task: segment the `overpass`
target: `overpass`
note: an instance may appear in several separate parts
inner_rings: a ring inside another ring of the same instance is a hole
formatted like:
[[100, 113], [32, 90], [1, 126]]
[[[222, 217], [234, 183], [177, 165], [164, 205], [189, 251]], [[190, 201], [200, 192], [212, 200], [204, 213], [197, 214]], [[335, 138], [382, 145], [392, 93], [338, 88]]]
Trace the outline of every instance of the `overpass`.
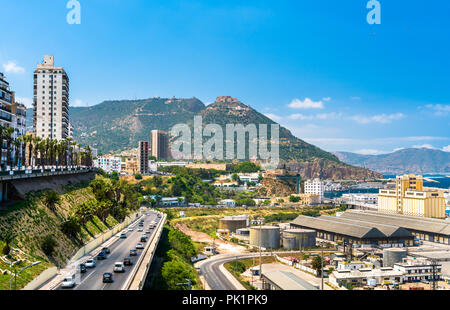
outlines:
[[0, 172], [0, 203], [8, 200], [10, 195], [8, 194], [11, 190], [11, 186], [12, 182], [22, 180], [28, 180], [32, 181], [37, 178], [42, 178], [62, 176], [82, 174], [93, 172], [97, 171], [97, 168], [89, 167], [79, 167], [75, 168], [57, 168], [43, 169], [21, 170], [16, 170], [4, 171]]

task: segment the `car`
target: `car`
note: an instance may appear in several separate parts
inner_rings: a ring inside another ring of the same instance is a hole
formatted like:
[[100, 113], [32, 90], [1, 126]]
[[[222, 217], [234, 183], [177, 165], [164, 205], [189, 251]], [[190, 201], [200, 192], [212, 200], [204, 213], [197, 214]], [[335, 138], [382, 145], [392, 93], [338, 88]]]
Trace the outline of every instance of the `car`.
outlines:
[[111, 251], [110, 250], [108, 247], [104, 247], [104, 249], [103, 247], [101, 251], [105, 253], [106, 254], [110, 254]]
[[161, 218], [161, 214], [158, 214], [157, 217], [160, 218]]
[[143, 244], [139, 242], [138, 244], [137, 242], [136, 249], [144, 249], [144, 245]]
[[144, 222], [140, 222], [139, 225], [140, 227], [144, 226]]
[[141, 227], [139, 227], [138, 230], [138, 232], [143, 232], [143, 228]]
[[123, 262], [116, 262], [114, 266], [114, 267], [113, 271], [116, 272], [125, 272], [125, 267]]
[[128, 229], [129, 232], [133, 232], [134, 230], [135, 229], [131, 227], [129, 228]]
[[97, 260], [103, 260], [107, 258], [106, 255], [106, 253], [102, 251], [103, 252], [100, 252], [97, 256]]
[[135, 249], [131, 249], [130, 252], [130, 256], [137, 256], [137, 250]]
[[95, 260], [91, 259], [89, 259], [84, 263], [87, 268], [95, 268], [96, 266]]
[[131, 259], [130, 257], [126, 257], [125, 259], [124, 257], [123, 264], [126, 266], [131, 266], [133, 264]]
[[146, 236], [142, 236], [140, 240], [140, 242], [145, 242], [143, 243], [147, 242], [147, 237]]
[[71, 288], [75, 287], [75, 275], [70, 276], [66, 277], [65, 277], [62, 282], [61, 287], [64, 288]]
[[123, 233], [120, 235], [120, 239], [126, 239], [127, 237], [127, 235]]
[[151, 234], [151, 230], [148, 229], [144, 232], [147, 234]]
[[81, 273], [86, 273], [87, 271], [86, 265], [83, 263], [79, 265], [80, 274]]
[[109, 272], [103, 274], [103, 278], [102, 282], [105, 283], [111, 283], [115, 282], [113, 280], [113, 274]]

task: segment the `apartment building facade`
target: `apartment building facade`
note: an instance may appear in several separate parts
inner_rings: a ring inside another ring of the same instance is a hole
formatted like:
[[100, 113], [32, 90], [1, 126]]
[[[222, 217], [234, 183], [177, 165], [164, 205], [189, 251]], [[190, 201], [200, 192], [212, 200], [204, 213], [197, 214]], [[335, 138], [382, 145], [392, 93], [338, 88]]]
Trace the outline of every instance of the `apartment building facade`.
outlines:
[[429, 189], [424, 189], [423, 184], [423, 176], [410, 174], [408, 175], [397, 176], [394, 188], [388, 189], [380, 189], [378, 196], [378, 211], [382, 213], [393, 214], [401, 214], [422, 217], [441, 218], [445, 218], [445, 214], [446, 202], [442, 192]]
[[317, 178], [312, 180], [307, 180], [304, 185], [304, 193], [307, 194], [311, 194], [318, 195], [319, 197], [320, 202], [323, 202], [325, 187], [324, 182]]
[[101, 169], [108, 173], [115, 172], [120, 173], [122, 168], [122, 161], [120, 157], [108, 156], [107, 154], [106, 156], [102, 156], [97, 158], [94, 162], [94, 167]]
[[139, 143], [138, 156], [139, 167], [139, 171], [141, 174], [145, 174], [149, 173], [149, 142], [147, 141], [140, 141]]
[[151, 132], [152, 154], [157, 160], [166, 160], [170, 158], [169, 141], [169, 136], [167, 132], [159, 130], [153, 130]]
[[48, 55], [44, 55], [44, 63], [38, 65], [34, 73], [34, 99], [33, 106], [35, 111], [33, 129], [35, 135], [44, 139], [47, 138], [62, 140], [68, 138], [70, 134], [69, 121], [69, 78], [63, 67], [54, 67], [54, 56]]

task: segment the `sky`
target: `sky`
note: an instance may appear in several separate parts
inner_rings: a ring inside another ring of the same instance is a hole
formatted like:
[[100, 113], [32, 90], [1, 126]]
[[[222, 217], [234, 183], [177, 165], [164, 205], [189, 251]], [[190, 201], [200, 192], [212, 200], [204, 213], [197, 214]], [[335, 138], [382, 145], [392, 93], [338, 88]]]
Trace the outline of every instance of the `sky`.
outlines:
[[138, 0], [80, 0], [81, 24], [67, 23], [68, 0], [0, 0], [2, 15], [2, 42], [0, 46], [0, 71], [6, 75], [12, 89], [24, 104], [31, 106], [33, 93], [33, 71], [46, 54], [54, 55], [56, 65], [64, 67], [70, 77], [70, 106], [88, 106], [98, 104], [105, 100], [150, 98], [155, 96], [187, 98], [196, 97], [208, 105], [218, 96], [234, 96], [291, 130], [295, 136], [329, 151], [349, 151], [364, 154], [381, 154], [408, 147], [425, 147], [450, 151], [450, 21], [450, 0], [437, 0], [429, 2], [406, 0], [379, 0], [381, 24], [368, 24], [367, 17], [374, 7], [367, 8], [368, 0], [267, 1], [223, 0], [212, 1]]

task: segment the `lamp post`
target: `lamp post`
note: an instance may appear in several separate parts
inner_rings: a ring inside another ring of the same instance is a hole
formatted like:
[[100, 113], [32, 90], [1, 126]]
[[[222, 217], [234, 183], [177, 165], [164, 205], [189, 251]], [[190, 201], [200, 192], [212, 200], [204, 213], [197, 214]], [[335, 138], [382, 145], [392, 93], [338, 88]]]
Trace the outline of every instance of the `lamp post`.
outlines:
[[[12, 270], [13, 266], [19, 261], [11, 262], [13, 261], [8, 261], [10, 264], [10, 290], [12, 290]], [[17, 235], [26, 231], [24, 228], [23, 230], [22, 230], [18, 232], [12, 233], [10, 240], [10, 244], [12, 244], [14, 239]]]
[[[83, 221], [87, 218], [85, 217], [92, 216], [93, 216], [93, 214], [87, 214], [83, 216]], [[84, 255], [86, 255], [86, 243], [84, 243], [83, 250]]]
[[15, 268], [14, 273], [14, 290], [16, 290], [17, 284], [16, 286], [17, 280], [17, 276], [19, 276], [21, 272], [22, 272], [27, 269], [32, 267], [41, 263], [41, 261], [36, 261], [38, 262], [35, 262], [23, 268], [17, 272]]

